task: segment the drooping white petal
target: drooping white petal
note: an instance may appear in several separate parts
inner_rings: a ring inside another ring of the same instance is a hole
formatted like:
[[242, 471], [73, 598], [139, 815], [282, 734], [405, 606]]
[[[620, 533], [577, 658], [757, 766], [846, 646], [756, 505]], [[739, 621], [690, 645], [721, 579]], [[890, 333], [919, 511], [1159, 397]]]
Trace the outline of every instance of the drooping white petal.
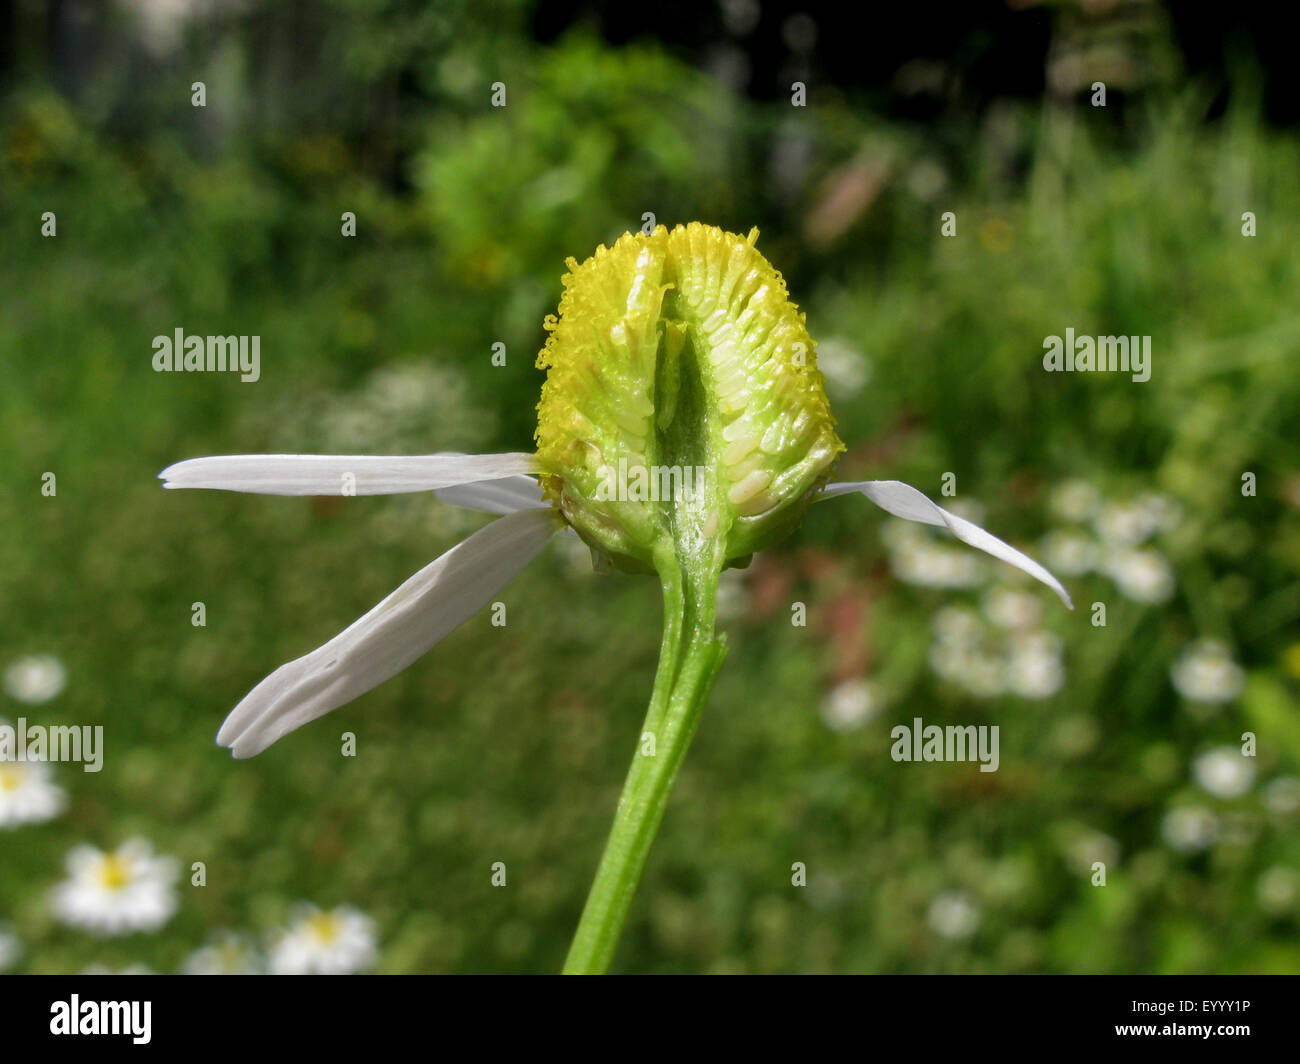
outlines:
[[546, 508], [550, 505], [544, 500], [540, 484], [534, 478], [527, 476], [512, 476], [495, 480], [485, 481], [438, 489], [434, 492], [438, 498], [452, 504], [489, 513], [508, 514], [525, 510]]
[[427, 491], [530, 473], [536, 470], [535, 456], [521, 452], [483, 455], [357, 456], [307, 455], [240, 455], [204, 457], [175, 463], [159, 474], [165, 488], [194, 488], [283, 495], [372, 495]]
[[467, 538], [410, 578], [354, 624], [316, 650], [277, 669], [257, 685], [230, 713], [217, 735], [217, 743], [231, 748], [235, 757], [246, 758], [261, 752], [282, 736], [367, 692], [409, 665], [477, 611], [527, 565], [561, 524], [557, 515], [549, 509], [525, 511], [500, 518]]
[[862, 494], [886, 511], [903, 519], [946, 528], [960, 540], [1020, 569], [1054, 590], [1071, 610], [1073, 605], [1069, 594], [1056, 578], [1040, 564], [978, 526], [941, 508], [916, 488], [899, 481], [874, 481], [832, 483], [823, 490], [822, 497], [827, 498], [856, 492]]

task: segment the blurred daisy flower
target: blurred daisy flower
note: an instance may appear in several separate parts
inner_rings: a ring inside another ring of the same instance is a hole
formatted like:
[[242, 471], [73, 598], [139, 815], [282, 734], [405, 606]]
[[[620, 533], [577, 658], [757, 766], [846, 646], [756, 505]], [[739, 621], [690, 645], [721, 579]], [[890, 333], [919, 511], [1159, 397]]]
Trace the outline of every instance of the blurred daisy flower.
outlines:
[[272, 974], [283, 975], [303, 974], [338, 975], [362, 972], [372, 967], [377, 958], [376, 938], [374, 920], [353, 907], [342, 906], [326, 911], [305, 903], [299, 907], [289, 928], [280, 937], [270, 951], [269, 966]]
[[1034, 701], [1052, 697], [1063, 687], [1066, 676], [1061, 638], [1034, 626], [1041, 616], [1036, 603], [1022, 592], [995, 587], [983, 599], [984, 616], [964, 607], [943, 607], [931, 621], [934, 638], [929, 653], [929, 665], [937, 675], [978, 697], [990, 698], [1009, 693]]
[[968, 892], [960, 890], [952, 890], [941, 893], [934, 898], [927, 912], [927, 922], [932, 931], [946, 939], [959, 940], [971, 937], [978, 928], [981, 914], [978, 904]]
[[62, 663], [50, 653], [19, 658], [8, 666], [4, 675], [4, 687], [7, 694], [19, 702], [36, 705], [52, 700], [62, 692], [66, 683], [66, 671]]
[[66, 924], [100, 935], [108, 936], [155, 930], [167, 922], [176, 910], [178, 902], [174, 886], [179, 874], [179, 864], [174, 858], [155, 856], [150, 843], [135, 837], [113, 851], [105, 852], [88, 845], [73, 847], [66, 859], [68, 878], [54, 888], [51, 901], [55, 916]]
[[1203, 754], [1196, 759], [1193, 765], [1193, 775], [1198, 785], [1212, 796], [1227, 799], [1237, 798], [1247, 793], [1253, 785], [1256, 771], [1252, 759], [1243, 756], [1239, 749], [1231, 747], [1222, 747]]
[[64, 810], [65, 794], [53, 781], [53, 771], [47, 763], [36, 761], [21, 762], [0, 760], [0, 828], [8, 828], [50, 820]]
[[1100, 567], [1113, 581], [1124, 596], [1141, 604], [1157, 604], [1168, 600], [1173, 594], [1175, 583], [1173, 571], [1166, 558], [1158, 551], [1149, 548], [1137, 549], [1124, 548], [1116, 551], [1102, 562]]
[[1194, 853], [1207, 849], [1214, 844], [1220, 834], [1220, 822], [1213, 812], [1201, 806], [1180, 806], [1168, 812], [1162, 822], [1161, 832], [1167, 844], [1179, 852]]
[[1075, 479], [1063, 482], [1052, 491], [1049, 505], [1053, 513], [1064, 521], [1078, 523], [1085, 521], [1092, 517], [1097, 510], [1101, 502], [1100, 494], [1094, 486], [1087, 482]]
[[1238, 697], [1244, 682], [1244, 671], [1233, 661], [1228, 647], [1222, 642], [1207, 639], [1191, 644], [1171, 669], [1172, 682], [1179, 693], [1189, 701], [1210, 704], [1229, 702]]
[[826, 726], [835, 732], [847, 732], [857, 729], [876, 717], [884, 707], [885, 701], [878, 686], [862, 677], [840, 682], [828, 694], [822, 703], [821, 717]]

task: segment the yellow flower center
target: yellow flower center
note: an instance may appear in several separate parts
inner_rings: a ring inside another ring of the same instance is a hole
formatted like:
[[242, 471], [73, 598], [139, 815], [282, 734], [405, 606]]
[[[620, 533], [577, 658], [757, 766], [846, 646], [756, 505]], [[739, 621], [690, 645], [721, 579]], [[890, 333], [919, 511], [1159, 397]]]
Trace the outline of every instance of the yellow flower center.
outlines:
[[10, 792], [15, 791], [22, 785], [25, 771], [20, 765], [4, 762], [0, 762], [0, 792]]
[[329, 945], [338, 937], [340, 926], [339, 921], [335, 914], [323, 911], [308, 918], [307, 923], [311, 933], [322, 945]]
[[100, 883], [105, 889], [114, 891], [122, 889], [131, 882], [131, 870], [129, 860], [116, 854], [110, 854], [103, 857], [100, 862], [98, 870], [98, 878]]

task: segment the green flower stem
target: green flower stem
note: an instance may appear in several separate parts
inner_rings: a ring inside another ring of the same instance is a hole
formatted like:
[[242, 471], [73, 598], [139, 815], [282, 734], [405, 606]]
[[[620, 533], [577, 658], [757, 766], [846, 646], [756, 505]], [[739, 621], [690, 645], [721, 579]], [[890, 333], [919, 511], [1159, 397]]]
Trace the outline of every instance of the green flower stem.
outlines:
[[[725, 643], [714, 635], [717, 569], [662, 556], [659, 567], [664, 597], [664, 635], [652, 696], [637, 749], [628, 772], [611, 831], [563, 970], [567, 974], [599, 974], [608, 970], [673, 784], [726, 651]], [[646, 753], [651, 748], [647, 736], [653, 736], [653, 753]]]

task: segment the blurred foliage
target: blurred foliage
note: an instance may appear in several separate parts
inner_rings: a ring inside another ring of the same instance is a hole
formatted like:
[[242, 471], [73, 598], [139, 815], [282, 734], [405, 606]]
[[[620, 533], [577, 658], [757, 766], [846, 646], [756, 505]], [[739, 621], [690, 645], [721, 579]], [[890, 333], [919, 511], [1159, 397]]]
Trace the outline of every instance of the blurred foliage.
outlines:
[[[174, 970], [213, 928], [266, 932], [300, 899], [358, 905], [380, 923], [381, 971], [554, 971], [577, 919], [649, 696], [660, 619], [651, 581], [593, 575], [586, 559], [558, 543], [507, 590], [508, 627], [478, 617], [393, 681], [243, 764], [210, 745], [225, 712], [270, 669], [317, 646], [484, 519], [420, 497], [313, 500], [159, 491], [156, 471], [186, 456], [246, 452], [528, 449], [540, 379], [532, 364], [565, 267], [652, 213], [665, 225], [697, 218], [742, 231], [755, 223], [822, 345], [847, 453], [841, 475], [906, 479], [937, 497], [943, 473], [987, 507], [987, 527], [1029, 550], [1053, 527], [1052, 486], [1082, 479], [1111, 497], [1153, 490], [1178, 502], [1183, 520], [1160, 542], [1177, 578], [1172, 599], [1144, 606], [1095, 574], [1067, 579], [1080, 610], [1046, 604], [1046, 626], [1063, 640], [1066, 684], [1052, 699], [976, 698], [928, 670], [931, 615], [979, 592], [912, 587], [889, 572], [880, 513], [854, 498], [814, 509], [798, 535], [736, 578], [730, 654], [673, 797], [617, 962], [626, 971], [1300, 971], [1300, 892], [1260, 894], [1264, 877], [1300, 872], [1300, 810], [1264, 801], [1268, 784], [1300, 772], [1300, 454], [1298, 141], [1259, 123], [1248, 78], [1235, 87], [1228, 115], [1208, 122], [1197, 86], [1163, 85], [1118, 128], [1085, 97], [1001, 103], [934, 145], [917, 128], [881, 123], [834, 86], [814, 90], [807, 109], [748, 101], [649, 41], [615, 49], [580, 31], [546, 47], [530, 41], [523, 8], [346, 2], [302, 32], [355, 93], [286, 101], [278, 114], [255, 90], [293, 77], [228, 45], [206, 110], [189, 107], [184, 60], [157, 60], [133, 120], [25, 78], [0, 108], [0, 466], [0, 641], [5, 657], [52, 652], [68, 667], [65, 693], [40, 708], [0, 701], [0, 716], [106, 726], [104, 772], [58, 771], [71, 805], [56, 821], [0, 831], [0, 913], [27, 947], [20, 971], [76, 971], [93, 962]], [[55, 924], [45, 898], [73, 844], [109, 845], [135, 833], [209, 874], [162, 932], [101, 942]], [[262, 380], [152, 372], [151, 338], [174, 330], [261, 335]], [[1000, 725], [1002, 768], [894, 763], [888, 729], [913, 719]], [[1042, 372], [1042, 339], [1067, 329], [1153, 336], [1152, 379]], [[1170, 668], [1189, 643], [1222, 639], [1248, 674], [1243, 695], [1215, 712], [1194, 711], [1170, 683]], [[1258, 732], [1257, 778], [1247, 795], [1221, 799], [1196, 787], [1194, 758]], [[818, 709], [835, 685], [865, 675], [889, 694], [882, 713], [847, 731], [828, 729]], [[1167, 813], [1194, 802], [1225, 828], [1199, 853], [1175, 850], [1161, 835]], [[955, 890], [980, 916], [971, 935], [944, 937], [931, 907]], [[1110, 853], [1107, 886], [1093, 887], [1079, 846]], [[360, 132], [343, 117], [369, 102], [383, 113]], [[791, 601], [808, 603], [808, 628], [790, 626]], [[358, 757], [339, 757], [341, 732], [357, 733]], [[941, 212], [956, 212], [957, 237], [939, 237]], [[508, 865], [509, 887], [490, 887], [492, 862]], [[489, 107], [494, 80], [507, 82], [507, 107]], [[190, 627], [192, 602], [207, 603], [207, 628]], [[40, 237], [43, 211], [56, 212], [58, 237]], [[339, 235], [344, 210], [357, 212], [357, 237]], [[58, 474], [57, 497], [40, 496], [42, 472]], [[794, 861], [807, 864], [808, 888], [790, 886]], [[1090, 624], [1092, 602], [1108, 604], [1107, 627]], [[1258, 236], [1240, 235], [1244, 210], [1257, 215]], [[1244, 471], [1258, 475], [1258, 496], [1242, 497]]]

